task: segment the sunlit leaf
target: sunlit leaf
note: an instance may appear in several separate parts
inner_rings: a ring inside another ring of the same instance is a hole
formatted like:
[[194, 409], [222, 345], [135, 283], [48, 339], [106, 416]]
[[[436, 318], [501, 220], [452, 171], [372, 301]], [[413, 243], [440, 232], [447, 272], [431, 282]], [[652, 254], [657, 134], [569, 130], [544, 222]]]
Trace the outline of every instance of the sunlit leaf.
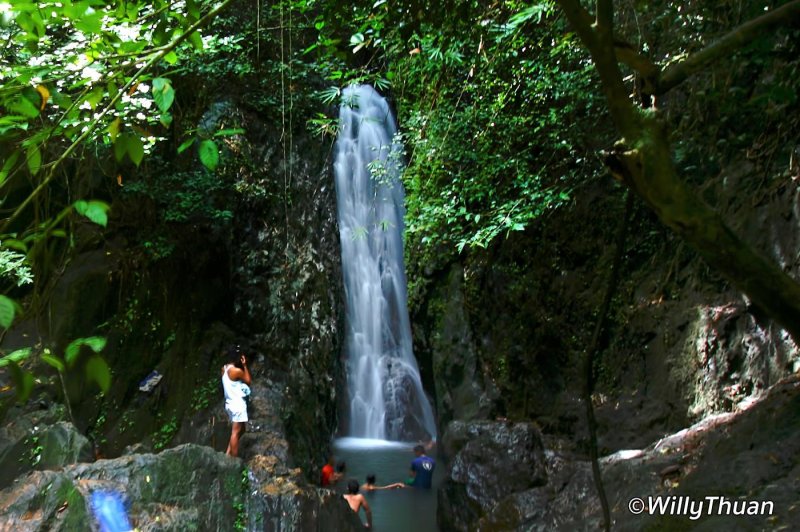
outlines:
[[76, 362], [82, 346], [88, 346], [93, 352], [98, 353], [106, 346], [106, 339], [103, 337], [88, 337], [86, 338], [79, 338], [72, 341], [65, 349], [64, 359], [69, 367], [72, 367]]
[[34, 118], [38, 116], [40, 112], [39, 108], [27, 98], [20, 95], [7, 104], [9, 110], [29, 118]]
[[42, 354], [41, 357], [42, 361], [46, 363], [54, 368], [60, 372], [64, 372], [66, 368], [63, 362], [59, 359], [51, 355], [46, 354]]
[[189, 35], [188, 39], [193, 46], [194, 46], [197, 51], [202, 51], [204, 47], [202, 38], [199, 32], [196, 31]]
[[42, 161], [42, 157], [38, 145], [33, 144], [28, 147], [26, 154], [26, 160], [29, 171], [30, 170], [31, 174], [36, 175], [39, 171], [41, 167]]
[[156, 104], [162, 113], [166, 113], [174, 101], [174, 91], [168, 78], [155, 78], [152, 83], [152, 93]]
[[119, 134], [114, 144], [114, 151], [116, 160], [121, 161], [124, 157], [126, 153], [131, 161], [138, 166], [142, 161], [144, 154], [144, 147], [141, 139], [138, 135], [128, 132], [126, 133]]
[[3, 165], [2, 169], [0, 169], [0, 184], [2, 184], [7, 178], [10, 172], [16, 163], [19, 157], [19, 151], [14, 151], [6, 160]]
[[199, 156], [203, 165], [210, 170], [215, 170], [219, 162], [219, 155], [217, 146], [215, 142], [209, 139], [205, 139], [200, 143], [199, 150]]
[[137, 166], [139, 166], [144, 156], [144, 147], [141, 138], [137, 135], [132, 135], [128, 143], [127, 152], [129, 157], [133, 163]]
[[32, 352], [32, 348], [23, 348], [14, 351], [0, 358], [0, 367], [5, 367], [12, 363], [18, 364], [29, 357]]
[[[117, 118], [111, 122], [108, 127], [107, 130], [113, 143], [115, 142], [120, 131], [121, 123], [120, 118]], [[116, 154], [116, 149], [115, 152]]]
[[101, 356], [93, 356], [87, 361], [85, 369], [87, 378], [96, 382], [103, 392], [107, 392], [110, 387], [111, 381], [111, 374], [109, 366]]
[[190, 138], [185, 141], [178, 147], [177, 151], [179, 154], [183, 152], [187, 149], [193, 144], [195, 140], [194, 138]]
[[79, 200], [74, 203], [75, 211], [84, 216], [93, 222], [104, 227], [107, 225], [107, 213], [110, 207], [107, 203], [97, 200], [93, 200], [87, 201], [83, 200]]
[[102, 22], [103, 12], [101, 11], [90, 13], [86, 13], [77, 20], [73, 21], [74, 26], [85, 34], [95, 34], [100, 33], [102, 26]]
[[13, 322], [16, 312], [16, 306], [13, 300], [4, 295], [0, 295], [0, 325], [6, 329], [10, 327]]

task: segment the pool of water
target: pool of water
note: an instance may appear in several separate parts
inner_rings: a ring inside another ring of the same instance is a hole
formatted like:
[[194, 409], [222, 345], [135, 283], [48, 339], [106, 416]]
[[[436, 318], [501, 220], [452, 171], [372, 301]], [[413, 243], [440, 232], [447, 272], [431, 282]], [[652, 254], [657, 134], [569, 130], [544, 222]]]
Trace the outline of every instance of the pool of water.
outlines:
[[[409, 488], [363, 492], [373, 512], [373, 529], [378, 532], [439, 532], [436, 523], [437, 499], [437, 491], [444, 475], [444, 468], [438, 461], [434, 472], [432, 489], [428, 490]], [[345, 460], [347, 465], [345, 477], [337, 486], [338, 491], [344, 492], [347, 480], [354, 477], [363, 486], [368, 474], [376, 474], [376, 485], [381, 486], [397, 482], [402, 482], [409, 477], [410, 463], [416, 457], [412, 451], [414, 443], [390, 442], [379, 440], [348, 438], [341, 438], [334, 441], [334, 449], [337, 460]], [[361, 512], [362, 522], [365, 515]]]

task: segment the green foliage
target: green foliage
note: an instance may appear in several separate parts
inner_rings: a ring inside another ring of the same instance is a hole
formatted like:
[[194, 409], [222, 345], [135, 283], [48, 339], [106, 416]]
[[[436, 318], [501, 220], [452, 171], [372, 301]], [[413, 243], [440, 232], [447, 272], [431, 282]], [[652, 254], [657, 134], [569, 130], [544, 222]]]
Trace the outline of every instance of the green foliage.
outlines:
[[212, 171], [215, 170], [219, 163], [219, 154], [217, 146], [213, 140], [205, 139], [200, 142], [199, 149], [199, 156], [202, 163], [205, 167]]
[[77, 361], [79, 355], [83, 346], [89, 347], [94, 353], [99, 353], [106, 347], [106, 339], [102, 337], [88, 337], [86, 338], [79, 338], [69, 343], [65, 350], [64, 356], [67, 366], [73, 367]]
[[[494, 8], [475, 17], [483, 23], [466, 27], [455, 21], [448, 30], [435, 33], [432, 26], [421, 25], [422, 36], [415, 35], [420, 52], [405, 59], [396, 69], [404, 82], [398, 113], [411, 157], [404, 178], [408, 196], [408, 231], [411, 242], [421, 244], [423, 249], [442, 242], [457, 246], [458, 252], [469, 246], [485, 247], [497, 237], [525, 229], [532, 221], [569, 200], [571, 190], [591, 174], [582, 148], [585, 132], [571, 126], [577, 117], [589, 115], [594, 104], [591, 88], [591, 72], [569, 36], [564, 37], [559, 21], [548, 17], [546, 25], [533, 25], [551, 15], [550, 7], [543, 3], [515, 13]], [[416, 94], [431, 94], [419, 99]]]
[[[156, 178], [131, 182], [123, 190], [124, 196], [145, 196], [157, 204], [162, 220], [166, 222], [205, 222], [217, 225], [225, 225], [232, 219], [232, 212], [224, 207], [223, 197], [230, 187], [220, 177], [205, 170], [192, 171], [164, 174]], [[150, 241], [153, 248], [160, 246], [162, 250], [165, 243], [157, 238]]]
[[211, 377], [203, 384], [195, 388], [192, 395], [191, 405], [192, 411], [199, 411], [208, 408], [219, 395], [220, 385], [219, 378], [215, 376], [216, 377]]
[[157, 451], [164, 449], [169, 443], [177, 432], [179, 425], [177, 417], [178, 416], [172, 415], [167, 421], [163, 422], [152, 436], [154, 449]]
[[[407, 192], [406, 243], [424, 254], [440, 253], [442, 244], [458, 252], [470, 247], [484, 247], [513, 231], [520, 231], [545, 214], [569, 201], [572, 191], [597, 171], [585, 148], [588, 139], [598, 132], [574, 126], [579, 119], [600, 112], [590, 62], [548, 0], [532, 4], [509, 2], [487, 6], [468, 2], [432, 7], [414, 21], [416, 4], [377, 2], [370, 6], [350, 6], [338, 12], [326, 3], [317, 25], [318, 43], [309, 50], [329, 59], [326, 78], [337, 83], [317, 93], [321, 103], [333, 104], [341, 100], [341, 85], [367, 81], [382, 90], [393, 89], [401, 132], [396, 140], [406, 147], [407, 166], [402, 177]], [[347, 34], [350, 54], [371, 54], [359, 62], [365, 66], [348, 69], [340, 67], [343, 41], [333, 36]], [[319, 116], [308, 123], [316, 133], [334, 132], [336, 127]], [[387, 173], [385, 169], [373, 164], [370, 170], [378, 180]]]
[[107, 225], [108, 219], [107, 213], [111, 207], [108, 204], [102, 201], [96, 200], [84, 201], [86, 200], [79, 200], [74, 203], [74, 207], [77, 212], [97, 224], [104, 227]]
[[[20, 286], [33, 283], [35, 278], [47, 279], [50, 272], [37, 270], [37, 263], [51, 269], [58, 261], [52, 254], [66, 246], [47, 243], [55, 236], [71, 247], [76, 242], [69, 234], [73, 212], [104, 228], [108, 223], [109, 202], [74, 198], [73, 192], [86, 190], [82, 183], [74, 187], [96, 160], [104, 160], [103, 173], [115, 175], [120, 186], [125, 167], [140, 166], [159, 140], [167, 136], [175, 94], [168, 71], [203, 49], [203, 37], [197, 30], [233, 1], [226, 0], [213, 6], [202, 6], [193, 0], [177, 3], [166, 0], [87, 1], [47, 0], [37, 3], [16, 1], [4, 4], [0, 19], [0, 37], [4, 44], [0, 73], [0, 189], [4, 199], [3, 216], [0, 220], [0, 278]], [[82, 365], [87, 378], [105, 391], [110, 387], [111, 370], [97, 353], [103, 348], [105, 339], [79, 339], [68, 346], [63, 359], [45, 350], [40, 359], [58, 371], [60, 377], [75, 367], [82, 345], [96, 353]], [[12, 354], [2, 359], [8, 367], [21, 401], [28, 397], [35, 379]], [[0, 296], [0, 326], [10, 328], [19, 306], [5, 295]], [[35, 283], [33, 303], [44, 290], [45, 283]]]
[[236, 513], [236, 519], [234, 525], [234, 530], [241, 531], [247, 530], [247, 517], [248, 517], [245, 505], [250, 487], [249, 472], [246, 466], [241, 473], [241, 481], [238, 492], [234, 497], [234, 501], [233, 506]]
[[16, 395], [18, 402], [25, 402], [31, 394], [34, 384], [34, 378], [32, 374], [21, 367], [22, 363], [32, 354], [32, 348], [22, 348], [0, 358], [0, 368], [6, 367], [11, 377], [12, 382], [15, 387]]
[[0, 295], [0, 325], [8, 330], [13, 322], [16, 311], [16, 305], [11, 299], [3, 295]]
[[[30, 436], [24, 439], [24, 444], [28, 447], [25, 458], [27, 459], [30, 466], [35, 467], [41, 460], [44, 449], [39, 436], [34, 429], [34, 433]], [[20, 457], [19, 460], [22, 461], [24, 457]]]
[[[194, 26], [202, 15], [194, 2], [176, 4], [162, 0], [151, 2], [129, 0], [125, 2], [96, 2], [48, 1], [36, 3], [13, 2], [4, 17], [6, 23], [0, 34], [7, 43], [5, 53], [12, 61], [4, 63], [0, 71], [3, 89], [0, 93], [0, 105], [7, 111], [0, 124], [0, 140], [5, 161], [3, 177], [18, 174], [25, 166], [31, 174], [37, 174], [46, 161], [58, 166], [62, 158], [51, 150], [61, 139], [75, 149], [78, 143], [92, 143], [106, 147], [113, 144], [117, 161], [126, 156], [138, 166], [148, 149], [142, 139], [143, 131], [150, 147], [159, 136], [148, 130], [154, 124], [170, 125], [168, 112], [174, 99], [174, 91], [168, 78], [154, 75], [148, 69], [170, 68], [183, 55], [192, 55], [202, 41]], [[191, 46], [182, 40], [195, 41]]]

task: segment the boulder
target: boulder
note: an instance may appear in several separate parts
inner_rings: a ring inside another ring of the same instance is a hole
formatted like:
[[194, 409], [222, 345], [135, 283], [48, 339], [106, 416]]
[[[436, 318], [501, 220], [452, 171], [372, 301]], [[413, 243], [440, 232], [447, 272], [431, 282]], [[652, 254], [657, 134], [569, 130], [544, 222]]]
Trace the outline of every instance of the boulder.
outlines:
[[546, 484], [548, 478], [545, 465], [544, 446], [540, 432], [533, 423], [481, 422], [464, 422], [456, 421], [450, 423], [443, 439], [444, 453], [451, 458], [451, 466], [439, 494], [438, 520], [441, 527], [448, 530], [475, 530], [481, 519], [490, 514], [508, 497]]
[[17, 477], [31, 470], [55, 469], [82, 461], [87, 462], [93, 459], [92, 446], [88, 439], [84, 436], [70, 423], [62, 420], [66, 417], [63, 407], [55, 406], [48, 409], [29, 412], [15, 419], [0, 429], [0, 488], [7, 486]]
[[[713, 416], [653, 443], [645, 449], [620, 451], [603, 458], [600, 463], [614, 530], [624, 531], [659, 530], [729, 530], [800, 529], [800, 418], [800, 375], [780, 381], [764, 398], [735, 412]], [[547, 438], [544, 454], [545, 474], [538, 477], [547, 482], [524, 487], [508, 466], [487, 477], [481, 486], [477, 473], [486, 460], [484, 454], [464, 451], [470, 446], [493, 453], [500, 449], [486, 444], [487, 440], [511, 441], [502, 434], [509, 429], [500, 424], [484, 423], [480, 427], [450, 424], [443, 444], [454, 452], [453, 468], [440, 495], [439, 520], [449, 530], [510, 530], [527, 531], [566, 530], [597, 530], [602, 528], [602, 515], [588, 459], [576, 452], [565, 439]], [[753, 504], [768, 511], [761, 515], [733, 515], [734, 503], [751, 510]], [[522, 470], [526, 467], [526, 451], [524, 445], [508, 460]], [[658, 501], [675, 502], [676, 515], [660, 515]], [[704, 504], [702, 514], [690, 517], [687, 501]], [[485, 431], [500, 431], [494, 438]]]

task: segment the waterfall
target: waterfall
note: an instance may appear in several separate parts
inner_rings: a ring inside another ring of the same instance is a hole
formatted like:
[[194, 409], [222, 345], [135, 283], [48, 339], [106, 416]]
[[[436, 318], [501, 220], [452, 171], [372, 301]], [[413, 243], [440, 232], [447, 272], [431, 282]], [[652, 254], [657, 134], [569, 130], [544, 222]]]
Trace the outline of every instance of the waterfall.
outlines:
[[436, 436], [432, 407], [423, 390], [415, 357], [412, 350], [410, 325], [407, 308], [406, 281], [403, 258], [403, 241], [404, 191], [399, 178], [402, 168], [402, 148], [395, 140], [396, 126], [387, 102], [369, 85], [346, 87], [340, 111], [339, 131], [335, 149], [334, 168], [346, 303], [346, 368], [349, 398], [348, 436], [406, 441]]

